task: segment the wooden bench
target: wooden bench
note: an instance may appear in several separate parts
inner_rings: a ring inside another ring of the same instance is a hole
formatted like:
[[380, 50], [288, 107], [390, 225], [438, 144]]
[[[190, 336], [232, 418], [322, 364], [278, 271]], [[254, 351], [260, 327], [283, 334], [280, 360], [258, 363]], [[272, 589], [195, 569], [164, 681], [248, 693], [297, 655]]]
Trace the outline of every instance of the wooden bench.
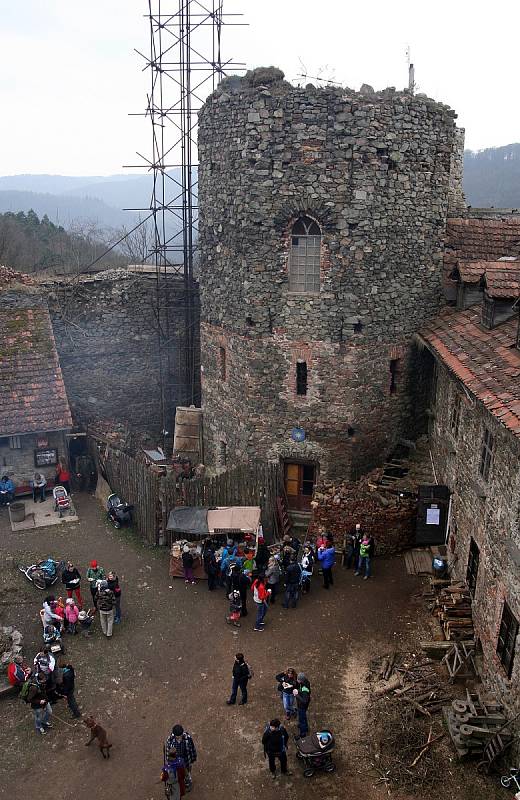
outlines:
[[[15, 487], [15, 498], [30, 495], [32, 496], [32, 487], [28, 484], [22, 484]], [[48, 478], [47, 483], [45, 489], [46, 492], [51, 492], [55, 485], [55, 478]]]

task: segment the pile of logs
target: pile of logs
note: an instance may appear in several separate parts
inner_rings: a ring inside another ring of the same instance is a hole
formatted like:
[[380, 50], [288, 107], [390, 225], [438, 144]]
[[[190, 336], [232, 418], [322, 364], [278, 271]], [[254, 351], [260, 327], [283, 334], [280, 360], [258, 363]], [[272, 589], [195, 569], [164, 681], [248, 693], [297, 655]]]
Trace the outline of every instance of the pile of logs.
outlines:
[[441, 589], [436, 599], [434, 610], [440, 621], [447, 641], [460, 640], [470, 640], [474, 638], [474, 633], [471, 604], [471, 595], [469, 589], [461, 582], [452, 581]]
[[480, 693], [472, 694], [467, 689], [465, 698], [452, 701], [451, 706], [446, 706], [443, 710], [443, 714], [450, 736], [460, 758], [467, 756], [482, 756], [487, 748], [493, 741], [498, 742], [498, 746], [505, 748], [512, 738], [512, 732], [507, 728], [508, 720], [503, 711], [503, 706], [491, 698], [483, 698]]
[[313, 515], [309, 530], [311, 535], [316, 535], [322, 526], [333, 535], [340, 546], [345, 531], [353, 530], [357, 522], [375, 538], [377, 554], [391, 554], [412, 546], [414, 541], [415, 533], [416, 501], [402, 497], [397, 493], [388, 492], [376, 486], [382, 474], [382, 470], [375, 470], [356, 482], [343, 482], [339, 483], [325, 482], [317, 487], [311, 504]]
[[450, 700], [449, 692], [434, 668], [432, 660], [422, 658], [412, 654], [405, 655], [394, 652], [373, 666], [373, 675], [379, 679], [373, 686], [372, 690], [375, 697], [390, 695], [413, 709], [414, 713], [426, 717], [441, 711], [442, 707]]

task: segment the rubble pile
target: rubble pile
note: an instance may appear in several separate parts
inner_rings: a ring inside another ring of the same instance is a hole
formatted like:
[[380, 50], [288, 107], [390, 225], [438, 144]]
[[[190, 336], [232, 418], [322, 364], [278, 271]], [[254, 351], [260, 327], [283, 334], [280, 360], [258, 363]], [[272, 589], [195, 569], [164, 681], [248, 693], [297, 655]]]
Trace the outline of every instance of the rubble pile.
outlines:
[[11, 626], [4, 627], [0, 627], [0, 666], [5, 667], [12, 662], [14, 657], [21, 654], [22, 650], [23, 635]]
[[402, 497], [399, 493], [385, 490], [377, 485], [383, 470], [377, 469], [366, 475], [356, 482], [342, 482], [338, 484], [325, 481], [316, 488], [311, 505], [313, 510], [313, 514], [309, 530], [312, 535], [316, 535], [321, 527], [332, 533], [339, 544], [345, 532], [351, 530], [358, 523], [375, 538], [377, 555], [397, 553], [413, 545], [415, 536], [416, 502], [413, 498]]
[[6, 288], [14, 284], [33, 285], [35, 284], [35, 280], [30, 276], [3, 265], [0, 265], [0, 288]]

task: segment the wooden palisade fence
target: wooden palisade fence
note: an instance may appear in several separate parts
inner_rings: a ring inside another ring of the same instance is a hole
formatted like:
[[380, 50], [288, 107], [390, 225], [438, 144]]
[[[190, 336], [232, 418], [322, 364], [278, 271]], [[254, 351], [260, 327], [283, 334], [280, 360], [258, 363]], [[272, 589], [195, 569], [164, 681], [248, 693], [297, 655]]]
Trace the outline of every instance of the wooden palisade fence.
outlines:
[[161, 530], [165, 531], [169, 513], [175, 506], [204, 506], [259, 505], [262, 512], [262, 524], [267, 537], [272, 538], [277, 537], [276, 499], [282, 488], [282, 475], [278, 464], [261, 463], [243, 464], [218, 475], [183, 481], [177, 485], [173, 473], [163, 477], [156, 475], [147, 465], [120, 451], [108, 448], [100, 463], [112, 490], [121, 496], [125, 501], [134, 505], [134, 522], [141, 536], [148, 544], [158, 544]]

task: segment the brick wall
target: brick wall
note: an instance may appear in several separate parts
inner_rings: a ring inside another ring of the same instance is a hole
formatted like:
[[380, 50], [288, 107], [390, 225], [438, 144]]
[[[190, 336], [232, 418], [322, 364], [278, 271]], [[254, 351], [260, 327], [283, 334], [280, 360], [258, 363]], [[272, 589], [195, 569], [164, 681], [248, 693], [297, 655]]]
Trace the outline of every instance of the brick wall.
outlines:
[[[456, 560], [455, 575], [465, 580], [471, 536], [480, 548], [480, 561], [473, 609], [476, 630], [482, 644], [485, 681], [498, 693], [511, 712], [520, 711], [520, 641], [517, 642], [512, 675], [509, 680], [496, 654], [497, 641], [504, 599], [520, 621], [520, 535], [518, 526], [520, 505], [520, 441], [479, 403], [469, 399], [443, 366], [438, 364], [437, 388], [430, 434], [438, 482], [447, 484], [453, 492], [451, 524], [453, 554]], [[495, 444], [489, 479], [486, 483], [478, 474], [483, 436], [486, 426], [494, 436]], [[462, 397], [462, 407], [458, 435], [455, 440], [450, 424], [454, 400], [457, 393]]]
[[[322, 475], [353, 477], [379, 463], [396, 440], [410, 431], [410, 407], [407, 391], [412, 336], [427, 319], [435, 315], [441, 304], [441, 269], [451, 156], [455, 136], [454, 113], [440, 103], [391, 90], [362, 95], [343, 88], [295, 88], [284, 82], [277, 70], [263, 70], [224, 81], [201, 112], [199, 130], [199, 173], [203, 395], [206, 464], [215, 464], [218, 441], [226, 441], [230, 463], [253, 457], [303, 458], [318, 462]], [[292, 223], [304, 214], [317, 221], [321, 229], [320, 291], [311, 295], [289, 292], [288, 263]], [[297, 359], [307, 360], [308, 390], [306, 397], [295, 393]], [[219, 380], [217, 347], [224, 337], [227, 343], [228, 376], [225, 383]], [[390, 393], [390, 361], [398, 358], [396, 393]], [[298, 445], [289, 436], [294, 426], [305, 428], [306, 440]]]

